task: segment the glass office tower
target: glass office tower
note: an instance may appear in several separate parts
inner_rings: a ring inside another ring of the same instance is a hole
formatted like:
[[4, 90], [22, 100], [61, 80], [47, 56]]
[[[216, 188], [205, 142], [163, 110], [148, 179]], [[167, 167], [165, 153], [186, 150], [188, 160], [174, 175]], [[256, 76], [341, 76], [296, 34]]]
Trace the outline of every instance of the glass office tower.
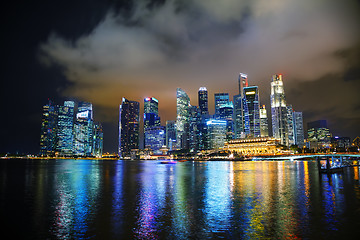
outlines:
[[260, 133], [261, 137], [265, 137], [269, 136], [268, 122], [267, 113], [265, 106], [266, 105], [262, 105], [260, 108]]
[[132, 150], [137, 150], [139, 147], [139, 102], [134, 101], [130, 101], [123, 97], [122, 102], [119, 108], [119, 143], [118, 152], [120, 157], [131, 157]]
[[93, 152], [93, 130], [94, 126], [93, 119], [93, 113], [92, 104], [87, 102], [79, 102], [78, 109], [74, 126], [74, 154], [80, 156], [92, 156]]
[[57, 136], [58, 140], [57, 145], [57, 152], [62, 156], [69, 156], [73, 155], [74, 145], [74, 135], [73, 131], [74, 125], [74, 111], [75, 103], [72, 101], [65, 101], [63, 106], [59, 106], [58, 117], [58, 121], [57, 125], [58, 129]]
[[176, 148], [176, 122], [172, 120], [168, 120], [167, 122], [166, 120], [166, 145], [169, 149], [171, 151], [174, 149], [172, 148]]
[[303, 119], [302, 112], [294, 112], [293, 115], [295, 130], [295, 144], [299, 146], [299, 147], [303, 147], [304, 145], [304, 136]]
[[249, 87], [244, 87], [243, 91], [244, 91], [243, 97], [244, 107], [244, 126], [245, 134], [249, 136], [255, 137], [259, 137], [260, 135], [260, 115], [259, 100], [259, 96], [258, 87], [256, 86], [251, 86]]
[[190, 107], [190, 99], [186, 93], [185, 91], [180, 88], [177, 88], [177, 113], [176, 126], [177, 144], [178, 148], [183, 149], [187, 149], [188, 147], [188, 134], [190, 111], [189, 113]]
[[200, 87], [198, 93], [198, 103], [201, 115], [207, 115], [209, 114], [208, 107], [208, 93], [206, 87]]
[[289, 145], [288, 133], [287, 110], [285, 96], [284, 88], [282, 79], [282, 75], [273, 75], [271, 81], [271, 92], [270, 99], [271, 105], [272, 127], [273, 137], [280, 139], [280, 143], [284, 145]]
[[52, 155], [55, 154], [57, 138], [56, 140], [57, 132], [57, 115], [58, 117], [57, 107], [53, 105], [50, 99], [48, 104], [43, 106], [42, 121], [41, 127], [40, 144], [40, 154], [43, 155]]

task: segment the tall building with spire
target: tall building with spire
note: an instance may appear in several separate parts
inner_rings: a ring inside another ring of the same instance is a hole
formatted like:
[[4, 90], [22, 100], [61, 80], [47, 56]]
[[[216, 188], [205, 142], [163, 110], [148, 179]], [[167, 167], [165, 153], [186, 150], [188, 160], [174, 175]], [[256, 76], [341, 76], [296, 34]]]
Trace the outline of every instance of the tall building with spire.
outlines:
[[289, 145], [288, 130], [287, 108], [286, 106], [285, 93], [282, 78], [282, 74], [278, 75], [273, 75], [271, 81], [271, 92], [270, 99], [271, 105], [272, 127], [273, 137], [280, 139], [280, 143], [284, 145]]
[[135, 101], [130, 101], [123, 97], [122, 102], [119, 108], [119, 145], [118, 150], [119, 156], [124, 157], [131, 157], [131, 151], [139, 148], [139, 102]]
[[177, 144], [178, 148], [183, 149], [187, 149], [189, 145], [189, 130], [190, 106], [190, 99], [184, 90], [180, 88], [177, 88], [177, 113], [176, 126]]

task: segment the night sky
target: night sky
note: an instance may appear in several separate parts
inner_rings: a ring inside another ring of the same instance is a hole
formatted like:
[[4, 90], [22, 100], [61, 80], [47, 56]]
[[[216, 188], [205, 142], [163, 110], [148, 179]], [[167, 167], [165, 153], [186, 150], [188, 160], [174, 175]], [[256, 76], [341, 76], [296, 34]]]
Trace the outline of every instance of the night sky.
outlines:
[[259, 85], [260, 99], [270, 113], [270, 79], [273, 74], [283, 74], [283, 78], [287, 103], [293, 105], [294, 110], [303, 112], [305, 131], [307, 122], [322, 119], [326, 120], [333, 135], [353, 137], [360, 135], [360, 0], [276, 0], [272, 1], [260, 0], [176, 0], [164, 1], [66, 0], [36, 1], [11, 1], [1, 7], [1, 66], [1, 134], [0, 153], [9, 152], [38, 153], [39, 147], [42, 107], [50, 99], [61, 105], [65, 99], [93, 102], [95, 121], [101, 121], [104, 129], [104, 151], [115, 152], [117, 148], [118, 107], [123, 97], [140, 102], [143, 109], [143, 98], [153, 96], [159, 100], [159, 109], [162, 125], [168, 120], [176, 120], [176, 87], [184, 89], [190, 97], [192, 105], [197, 105], [197, 91], [202, 85], [208, 88], [210, 113], [214, 112], [214, 92], [228, 92], [231, 97], [238, 93], [237, 79], [239, 72], [248, 73], [249, 85]]

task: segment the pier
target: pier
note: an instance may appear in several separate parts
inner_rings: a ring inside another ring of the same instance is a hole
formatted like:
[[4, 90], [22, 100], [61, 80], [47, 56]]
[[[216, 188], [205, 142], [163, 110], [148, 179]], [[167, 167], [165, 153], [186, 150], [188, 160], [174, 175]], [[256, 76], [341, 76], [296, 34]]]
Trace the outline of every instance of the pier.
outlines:
[[345, 167], [349, 167], [360, 166], [360, 154], [344, 153], [324, 153], [320, 154], [305, 154], [291, 155], [269, 156], [253, 157], [252, 161], [271, 160], [288, 160], [292, 161], [297, 160], [316, 160], [319, 172], [324, 173], [332, 173], [342, 171]]

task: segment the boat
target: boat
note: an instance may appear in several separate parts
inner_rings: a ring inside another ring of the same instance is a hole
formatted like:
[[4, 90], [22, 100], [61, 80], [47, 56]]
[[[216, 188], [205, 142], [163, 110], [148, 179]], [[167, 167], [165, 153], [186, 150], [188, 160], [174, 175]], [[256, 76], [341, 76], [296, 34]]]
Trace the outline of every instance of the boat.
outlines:
[[161, 161], [160, 164], [176, 164], [177, 162], [178, 161], [168, 160], [166, 161]]

